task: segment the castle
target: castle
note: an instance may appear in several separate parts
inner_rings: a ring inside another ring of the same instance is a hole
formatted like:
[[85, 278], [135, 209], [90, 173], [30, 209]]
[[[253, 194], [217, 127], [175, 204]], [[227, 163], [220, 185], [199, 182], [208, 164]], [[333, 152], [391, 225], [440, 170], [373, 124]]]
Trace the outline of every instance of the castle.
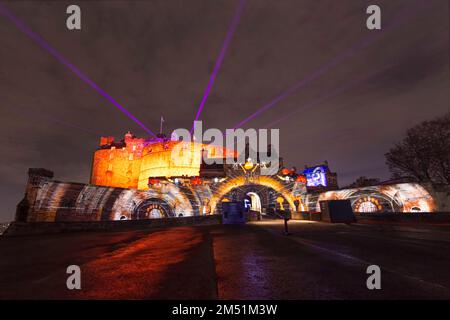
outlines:
[[265, 215], [271, 215], [282, 209], [300, 217], [305, 213], [320, 211], [319, 201], [349, 198], [355, 213], [399, 212], [428, 212], [449, 210], [436, 203], [431, 189], [416, 183], [391, 184], [349, 189], [338, 189], [337, 175], [331, 172], [327, 163], [305, 168], [302, 172], [284, 167], [281, 157], [277, 172], [269, 176], [260, 174], [261, 167], [265, 165], [256, 159], [246, 159], [245, 163], [223, 164], [207, 164], [203, 161], [205, 153], [209, 158], [237, 157], [238, 152], [220, 147], [192, 142], [173, 141], [160, 134], [157, 139], [149, 140], [138, 138], [129, 132], [117, 143], [112, 137], [102, 137], [98, 148], [94, 153], [89, 184], [60, 182], [53, 179], [53, 172], [45, 169], [29, 169], [29, 177], [24, 198], [17, 206], [16, 220], [27, 222], [129, 220], [216, 214], [221, 213], [221, 202], [248, 200], [250, 210]]
[[207, 154], [209, 158], [219, 158], [234, 157], [236, 153], [220, 147], [192, 142], [173, 141], [168, 139], [161, 133], [157, 139], [149, 140], [135, 137], [132, 133], [128, 132], [121, 141], [115, 142], [113, 137], [101, 137], [99, 149], [94, 153], [90, 183], [94, 185], [145, 190], [149, 189], [148, 182], [149, 178], [193, 177], [199, 176], [202, 154]]

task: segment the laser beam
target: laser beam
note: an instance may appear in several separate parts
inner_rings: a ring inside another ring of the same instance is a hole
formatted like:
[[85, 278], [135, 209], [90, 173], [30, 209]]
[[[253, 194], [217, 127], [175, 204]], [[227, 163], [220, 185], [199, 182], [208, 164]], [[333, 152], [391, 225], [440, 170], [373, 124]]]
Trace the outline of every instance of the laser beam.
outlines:
[[48, 121], [65, 127], [79, 130], [86, 133], [91, 134], [97, 137], [103, 136], [106, 134], [95, 131], [75, 123], [69, 122], [65, 120], [56, 117], [52, 115], [43, 113], [41, 110], [37, 111], [28, 109], [24, 111], [22, 107], [12, 106], [9, 111], [15, 114], [19, 117], [27, 119], [29, 121], [31, 117], [35, 121], [37, 117]]
[[314, 80], [327, 73], [330, 69], [356, 55], [360, 51], [376, 42], [387, 31], [392, 29], [398, 26], [418, 12], [420, 12], [430, 3], [423, 0], [419, 0], [414, 4], [409, 4], [407, 9], [405, 10], [390, 24], [385, 25], [380, 31], [372, 31], [371, 35], [327, 62], [314, 72], [295, 84], [247, 117], [235, 125], [234, 129], [241, 127], [248, 122], [252, 120], [259, 115], [273, 107], [285, 98], [291, 95], [304, 87]]
[[10, 21], [20, 30], [30, 38], [36, 42], [41, 48], [45, 50], [70, 70], [77, 76], [95, 90], [102, 96], [116, 107], [129, 118], [132, 120], [144, 130], [155, 138], [157, 136], [132, 114], [121, 105], [105, 91], [64, 57], [59, 52], [40, 36], [34, 32], [22, 21], [11, 12], [7, 7], [0, 3], [0, 14], [7, 18]]
[[345, 92], [361, 83], [366, 81], [375, 76], [380, 74], [393, 65], [390, 65], [371, 73], [370, 74], [347, 83], [329, 92], [325, 95], [323, 95], [316, 99], [310, 102], [283, 116], [277, 119], [276, 120], [265, 125], [264, 128], [272, 128], [277, 124], [285, 120], [294, 118], [292, 117], [300, 112], [319, 104], [327, 100]]
[[[194, 122], [198, 120], [203, 109], [207, 98], [211, 90], [223, 60], [225, 56], [226, 51], [230, 43], [238, 24], [245, 5], [246, 0], [240, 0], [234, 14], [233, 18], [226, 35], [225, 39], [221, 48], [220, 53], [216, 61], [213, 71], [211, 75], [207, 86], [204, 93], [200, 104], [196, 114]], [[191, 134], [194, 128], [192, 124]]]

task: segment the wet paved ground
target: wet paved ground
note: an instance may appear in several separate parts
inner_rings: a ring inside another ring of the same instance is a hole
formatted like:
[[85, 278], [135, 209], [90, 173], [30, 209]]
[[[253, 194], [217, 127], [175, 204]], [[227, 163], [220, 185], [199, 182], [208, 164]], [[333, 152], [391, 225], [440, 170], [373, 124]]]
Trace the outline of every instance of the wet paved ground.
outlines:
[[[284, 236], [282, 222], [270, 221], [237, 226], [218, 225], [214, 226], [182, 227], [145, 231], [83, 233], [9, 238], [0, 238], [0, 299], [33, 298], [192, 299], [357, 299], [450, 298], [450, 226], [346, 225], [290, 221], [290, 236]], [[66, 267], [73, 264], [80, 265], [82, 273], [82, 290], [66, 290]], [[382, 290], [367, 290], [366, 285], [366, 267], [372, 264], [380, 265]]]

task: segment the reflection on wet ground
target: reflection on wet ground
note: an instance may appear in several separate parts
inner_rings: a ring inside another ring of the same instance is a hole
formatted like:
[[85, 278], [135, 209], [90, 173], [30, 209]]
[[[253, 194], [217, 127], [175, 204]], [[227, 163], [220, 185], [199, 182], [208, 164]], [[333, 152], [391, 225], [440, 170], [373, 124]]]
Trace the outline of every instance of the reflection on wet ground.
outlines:
[[[137, 299], [349, 299], [450, 298], [450, 276], [447, 271], [450, 261], [450, 235], [448, 227], [420, 226], [342, 225], [290, 222], [290, 236], [283, 236], [283, 224], [279, 221], [240, 225], [224, 225], [189, 227], [182, 227], [143, 231], [81, 233], [10, 238], [0, 238], [0, 298]], [[371, 264], [380, 265], [382, 272], [382, 290], [368, 290], [366, 286], [366, 267]], [[82, 289], [69, 291], [66, 287], [66, 267], [73, 264], [80, 265], [82, 273]]]

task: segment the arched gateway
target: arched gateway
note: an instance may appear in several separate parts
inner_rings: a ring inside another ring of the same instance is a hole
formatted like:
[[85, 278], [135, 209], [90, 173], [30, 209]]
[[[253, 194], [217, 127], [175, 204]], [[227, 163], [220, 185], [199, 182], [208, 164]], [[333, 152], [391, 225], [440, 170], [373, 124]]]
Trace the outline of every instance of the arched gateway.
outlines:
[[296, 201], [290, 188], [289, 188], [275, 177], [269, 176], [260, 176], [249, 179], [244, 176], [239, 176], [228, 180], [218, 186], [212, 190], [213, 196], [211, 200], [211, 206], [214, 212], [220, 213], [220, 203], [225, 199], [231, 201], [243, 201], [249, 194], [253, 196], [256, 201], [260, 200], [261, 213], [269, 213], [276, 208], [277, 203], [276, 199], [281, 196], [285, 201], [284, 208], [293, 211], [297, 211]]
[[160, 199], [155, 198], [151, 198], [142, 202], [133, 212], [132, 219], [137, 220], [146, 219], [157, 218], [174, 217], [174, 212], [169, 204], [165, 201]]

